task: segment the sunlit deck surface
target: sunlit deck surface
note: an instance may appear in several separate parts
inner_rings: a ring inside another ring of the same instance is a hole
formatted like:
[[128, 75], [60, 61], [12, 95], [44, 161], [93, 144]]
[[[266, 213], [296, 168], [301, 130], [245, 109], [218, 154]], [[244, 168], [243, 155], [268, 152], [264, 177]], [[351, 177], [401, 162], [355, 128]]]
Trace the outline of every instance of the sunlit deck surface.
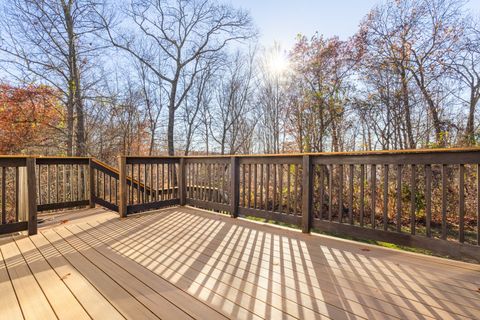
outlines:
[[35, 237], [17, 236], [0, 239], [0, 319], [80, 319], [84, 318], [105, 319], [125, 318], [132, 319], [219, 319], [223, 318], [244, 319], [324, 319], [386, 319], [390, 318], [413, 319], [421, 318], [452, 319], [480, 318], [480, 266], [476, 265], [385, 249], [323, 236], [307, 235], [294, 231], [215, 214], [187, 207], [177, 207], [121, 219], [115, 214], [100, 208], [77, 211], [44, 224]]

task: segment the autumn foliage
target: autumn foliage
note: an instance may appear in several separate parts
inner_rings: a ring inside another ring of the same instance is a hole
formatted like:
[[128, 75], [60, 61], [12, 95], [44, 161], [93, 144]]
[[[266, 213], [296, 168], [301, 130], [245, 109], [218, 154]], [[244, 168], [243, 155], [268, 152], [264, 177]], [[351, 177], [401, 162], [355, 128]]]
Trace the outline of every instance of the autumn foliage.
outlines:
[[56, 92], [48, 86], [40, 85], [30, 85], [22, 87], [15, 87], [5, 84], [0, 84], [0, 154], [7, 154], [31, 152], [31, 148], [45, 145], [46, 142], [50, 140], [54, 130], [61, 127], [62, 123], [62, 109]]

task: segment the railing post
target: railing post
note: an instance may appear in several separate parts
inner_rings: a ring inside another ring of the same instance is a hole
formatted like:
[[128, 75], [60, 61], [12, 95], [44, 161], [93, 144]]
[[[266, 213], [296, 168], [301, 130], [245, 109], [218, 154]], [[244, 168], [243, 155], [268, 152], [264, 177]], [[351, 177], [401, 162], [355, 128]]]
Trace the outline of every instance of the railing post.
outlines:
[[88, 178], [89, 186], [89, 194], [90, 192], [89, 201], [89, 207], [91, 208], [95, 208], [95, 185], [94, 170], [92, 164], [92, 160], [90, 157], [89, 162], [89, 180]]
[[180, 204], [181, 206], [185, 206], [186, 202], [186, 175], [185, 164], [185, 160], [182, 156], [182, 158], [180, 158], [179, 167], [179, 192]]
[[127, 188], [126, 165], [126, 157], [124, 156], [119, 156], [118, 160], [119, 168], [119, 206], [118, 204], [120, 218], [121, 217], [126, 217], [127, 215]]
[[26, 159], [27, 190], [28, 204], [28, 235], [32, 235], [37, 234], [37, 196], [36, 175], [35, 170], [36, 172], [36, 161], [34, 157]]
[[239, 197], [239, 173], [240, 169], [239, 162], [239, 158], [232, 155], [231, 160], [231, 189], [230, 187], [231, 193], [230, 201], [231, 209], [231, 214], [234, 218], [238, 217]]
[[302, 233], [309, 233], [312, 223], [313, 218], [312, 209], [312, 191], [313, 187], [312, 185], [313, 179], [312, 164], [311, 155], [303, 155], [302, 174]]

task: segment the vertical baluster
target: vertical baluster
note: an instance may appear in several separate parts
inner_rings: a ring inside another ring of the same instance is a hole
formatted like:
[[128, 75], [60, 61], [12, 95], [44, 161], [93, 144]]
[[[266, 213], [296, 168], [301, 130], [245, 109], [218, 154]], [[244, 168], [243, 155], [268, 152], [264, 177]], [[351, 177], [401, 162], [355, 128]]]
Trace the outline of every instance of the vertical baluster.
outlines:
[[6, 167], [2, 167], [2, 172], [1, 177], [2, 181], [1, 186], [2, 190], [1, 191], [1, 199], [2, 201], [1, 206], [2, 204], [1, 210], [2, 210], [1, 214], [1, 218], [2, 224], [6, 224], [6, 204], [7, 200], [6, 195]]
[[447, 236], [447, 226], [446, 222], [447, 206], [447, 165], [443, 164], [441, 168], [442, 182], [442, 233], [441, 238], [445, 240], [446, 240]]
[[131, 202], [132, 204], [136, 203], [134, 201], [135, 195], [134, 180], [135, 172], [134, 168], [134, 164], [131, 164], [131, 181], [130, 179]]
[[256, 162], [254, 165], [254, 173], [253, 171], [254, 177], [254, 182], [253, 180], [254, 188], [254, 204], [253, 204], [255, 209], [257, 209], [257, 173], [258, 165]]
[[247, 192], [248, 190], [248, 208], [251, 208], [251, 189], [252, 177], [251, 164], [248, 164], [248, 187]]
[[103, 198], [106, 202], [108, 200], [107, 193], [107, 189], [106, 176], [105, 172], [102, 172], [103, 189]]
[[333, 165], [331, 164], [327, 167], [329, 168], [328, 181], [329, 188], [328, 191], [329, 200], [328, 211], [328, 220], [331, 221], [332, 221], [333, 217]]
[[58, 204], [60, 202], [59, 185], [59, 166], [57, 163], [55, 166], [56, 177], [55, 182], [55, 189], [56, 197], [55, 199]]
[[[67, 165], [63, 165], [62, 168], [62, 191], [63, 195], [62, 197], [62, 201], [66, 202], [67, 200], [67, 169], [66, 171]], [[99, 179], [99, 175], [97, 174], [98, 179]], [[41, 200], [39, 198], [40, 202], [41, 204]], [[40, 184], [37, 185], [40, 187]], [[39, 168], [39, 172], [40, 174], [40, 170]], [[99, 185], [100, 185], [99, 181], [98, 184]]]
[[294, 195], [295, 193], [294, 200], [294, 210], [293, 214], [296, 215], [297, 215], [299, 211], [298, 208], [298, 201], [299, 195], [301, 198], [301, 196], [298, 189], [299, 179], [300, 179], [299, 174], [299, 165], [295, 165], [295, 172], [294, 191]]
[[[41, 183], [41, 172], [42, 166], [40, 165], [38, 165], [37, 180], [38, 198], [37, 197], [38, 204], [42, 205], [42, 188], [43, 190]], [[3, 172], [2, 170], [2, 174], [3, 176]], [[2, 169], [5, 170], [5, 168]]]
[[353, 207], [354, 181], [353, 182], [354, 176], [354, 166], [355, 165], [351, 164], [349, 166], [349, 214], [349, 222], [352, 226], [353, 222]]
[[287, 208], [286, 213], [289, 214], [291, 213], [291, 171], [290, 173], [291, 165], [289, 164], [287, 164]]
[[276, 211], [275, 207], [277, 204], [277, 165], [275, 164], [272, 165], [273, 173], [273, 186], [272, 193], [273, 198], [272, 207], [271, 211]]
[[389, 194], [388, 196], [389, 170], [389, 165], [385, 163], [384, 168], [384, 178], [383, 199], [383, 228], [385, 231], [388, 230], [388, 200]]
[[82, 191], [82, 173], [81, 171], [82, 165], [78, 165], [77, 163], [77, 200], [83, 200]]
[[426, 200], [426, 236], [431, 238], [431, 186], [432, 174], [431, 165], [427, 164], [426, 166], [425, 164], [426, 182], [426, 190], [425, 194]]
[[264, 191], [264, 163], [260, 164], [260, 195], [259, 204], [261, 210], [264, 203], [263, 195]]
[[397, 194], [396, 215], [396, 228], [397, 232], [401, 232], [402, 220], [401, 222], [402, 212], [402, 165], [398, 163], [397, 168]]
[[141, 171], [140, 164], [137, 164], [137, 175], [136, 179], [137, 197], [137, 203], [139, 204], [141, 203], [140, 186], [141, 179], [140, 174]]
[[459, 239], [460, 243], [464, 243], [464, 224], [465, 206], [464, 183], [465, 169], [464, 164], [460, 164], [459, 171]]
[[158, 162], [152, 166], [154, 166], [154, 171], [155, 171], [154, 175], [155, 183], [155, 202], [158, 202], [159, 200], [159, 164]]
[[212, 164], [210, 163], [208, 163], [208, 195], [207, 193], [208, 199], [206, 200], [210, 201], [213, 201], [212, 194]]
[[15, 222], [18, 222], [19, 220], [19, 204], [20, 206], [19, 199], [20, 188], [19, 179], [19, 167], [15, 167]]
[[195, 199], [199, 199], [198, 190], [198, 179], [199, 175], [198, 168], [198, 163], [194, 163], [193, 165], [194, 173], [193, 172], [194, 180], [194, 197]]
[[371, 166], [371, 186], [372, 190], [371, 195], [371, 224], [373, 229], [377, 228], [376, 227], [376, 165], [374, 164], [372, 165]]
[[244, 164], [241, 165], [242, 175], [242, 187], [241, 191], [242, 197], [242, 207], [246, 207], [246, 165]]
[[283, 209], [283, 172], [284, 174], [283, 166], [284, 168], [283, 164], [279, 164], [279, 185], [278, 200], [278, 204], [279, 208], [278, 212], [284, 212]]
[[70, 168], [69, 182], [70, 196], [70, 201], [74, 201], [74, 177], [73, 168], [73, 164], [71, 164], [69, 168]]
[[344, 166], [345, 165], [341, 164], [339, 166], [339, 180], [338, 199], [338, 222], [340, 222], [341, 223], [343, 219], [343, 194], [344, 174]]
[[169, 163], [167, 163], [167, 199], [171, 200], [170, 199], [172, 198], [171, 189], [171, 164]]
[[143, 166], [143, 187], [143, 203], [147, 203], [148, 201], [148, 181], [147, 166], [146, 162]]
[[51, 193], [50, 176], [50, 165], [47, 165], [47, 203], [50, 204], [51, 202]]
[[477, 206], [476, 212], [477, 216], [477, 245], [480, 245], [480, 164], [477, 164], [477, 200], [476, 198]]
[[228, 204], [227, 199], [227, 197], [225, 197], [225, 194], [230, 191], [226, 191], [229, 190], [229, 186], [230, 180], [229, 181], [230, 174], [229, 174], [231, 170], [229, 164], [224, 164], [226, 165], [221, 165], [221, 169], [222, 185], [222, 193], [221, 202], [225, 204]]
[[410, 231], [412, 235], [415, 235], [416, 231], [416, 165], [412, 164], [411, 167], [411, 171], [410, 192]]
[[365, 165], [361, 163], [360, 168], [360, 225], [362, 228], [364, 223], [365, 207]]
[[154, 176], [153, 163], [151, 163], [149, 167], [150, 171], [150, 201], [152, 202], [156, 201], [155, 199], [155, 195], [156, 193], [154, 189]]
[[270, 184], [270, 165], [268, 164], [266, 164], [266, 189], [265, 194], [266, 192], [265, 205], [265, 210], [268, 211], [269, 211], [269, 191], [270, 187], [269, 182]]
[[[319, 189], [319, 201], [318, 199], [319, 207], [318, 218], [323, 220], [324, 218], [323, 212], [324, 196], [325, 189], [324, 182], [325, 181], [324, 176], [324, 169], [323, 165], [321, 165], [317, 166], [319, 173], [318, 177], [319, 181], [318, 183]], [[315, 170], [316, 166], [312, 165], [312, 174], [315, 174]]]

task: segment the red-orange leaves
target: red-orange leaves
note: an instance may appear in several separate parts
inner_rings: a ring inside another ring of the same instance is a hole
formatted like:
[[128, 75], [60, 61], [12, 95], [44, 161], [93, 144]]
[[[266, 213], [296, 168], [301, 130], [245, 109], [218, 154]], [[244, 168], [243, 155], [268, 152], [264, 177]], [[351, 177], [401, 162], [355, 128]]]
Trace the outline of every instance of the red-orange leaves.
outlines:
[[15, 87], [4, 84], [0, 84], [0, 154], [8, 154], [26, 152], [27, 148], [43, 145], [46, 140], [52, 135], [52, 129], [61, 127], [63, 118], [62, 109], [60, 105], [57, 92], [48, 86], [40, 86], [30, 85], [22, 87]]

